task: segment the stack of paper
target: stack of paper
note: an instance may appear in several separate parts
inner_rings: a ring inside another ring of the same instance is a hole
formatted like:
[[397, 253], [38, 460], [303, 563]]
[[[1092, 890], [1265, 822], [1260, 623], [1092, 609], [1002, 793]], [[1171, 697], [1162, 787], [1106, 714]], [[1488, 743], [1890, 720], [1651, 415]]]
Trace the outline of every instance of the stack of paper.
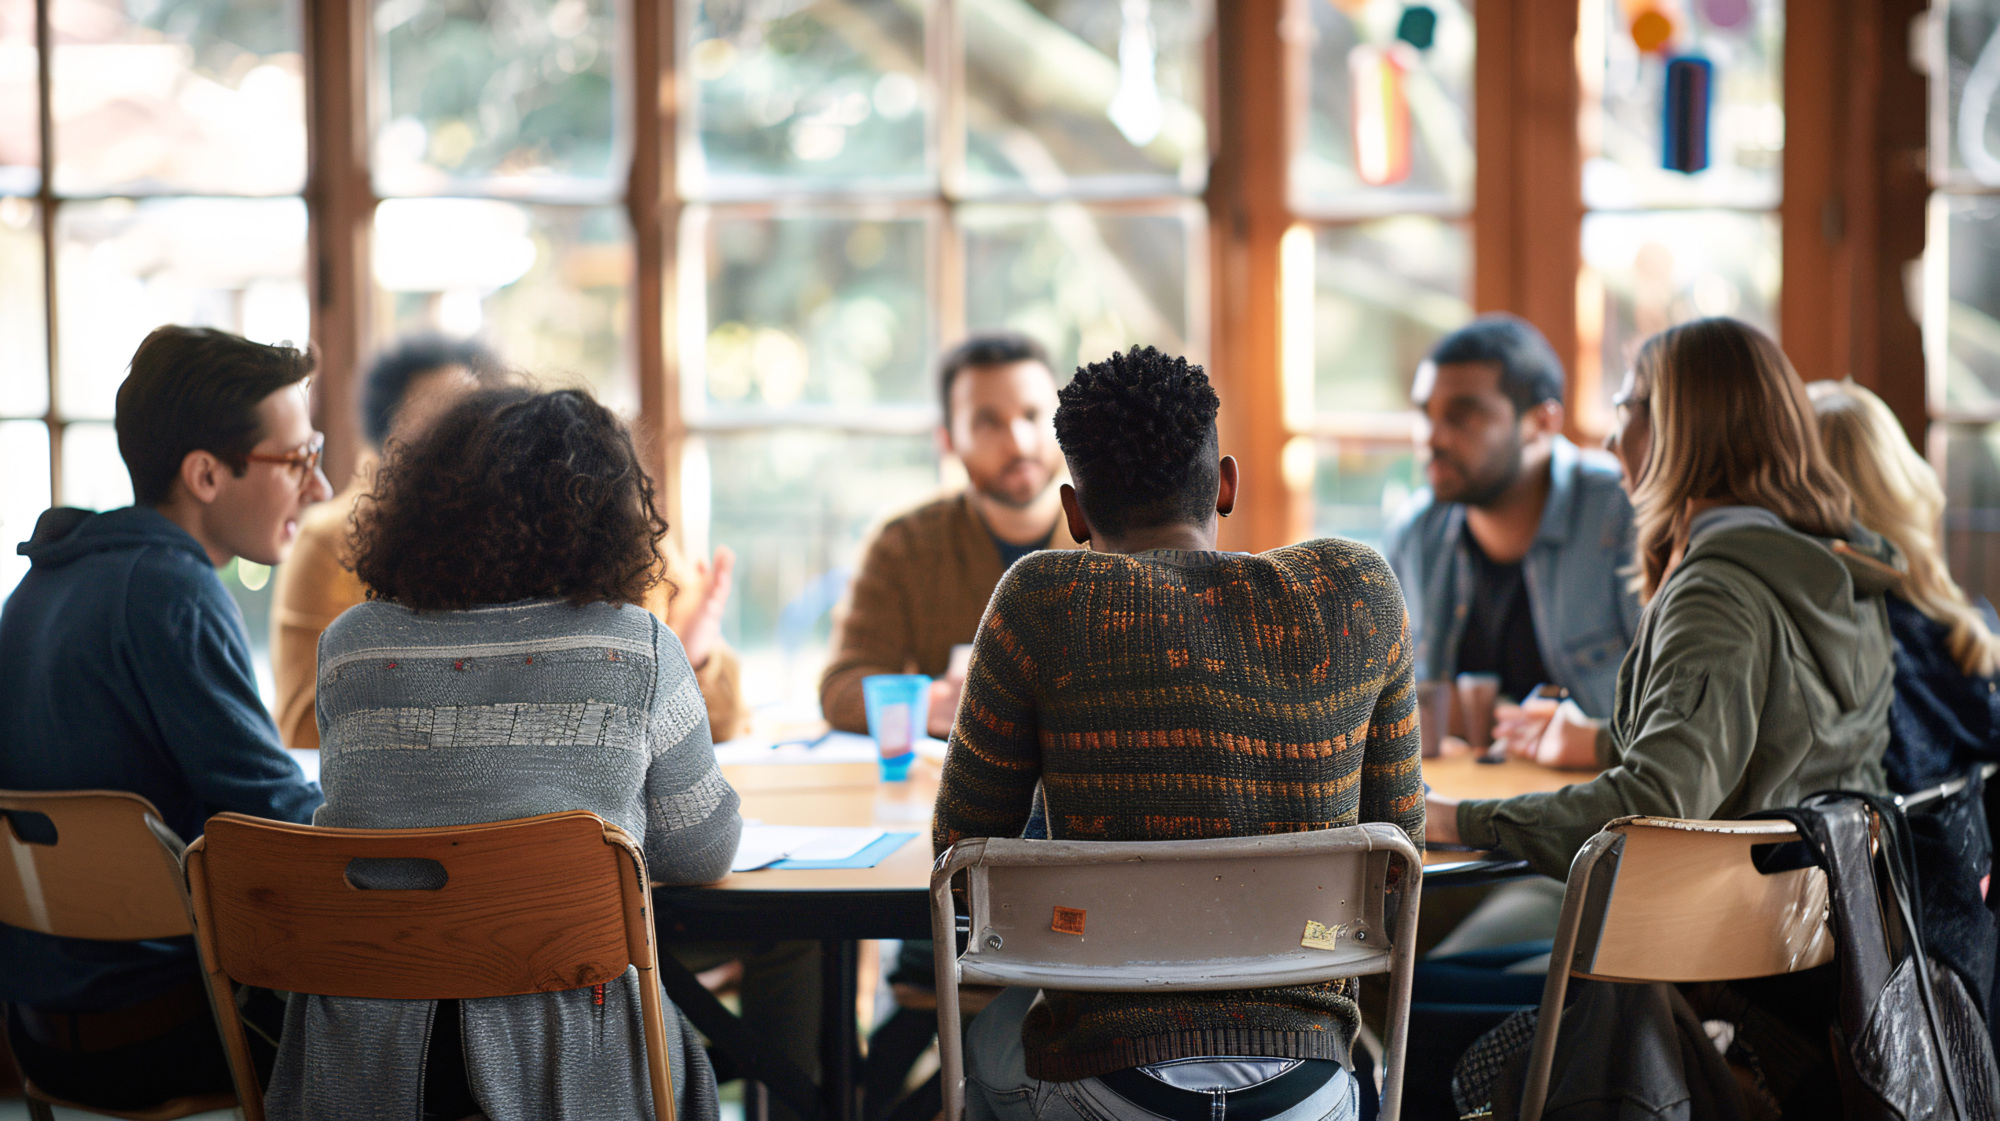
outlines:
[[745, 823], [736, 856], [730, 869], [734, 872], [754, 871], [784, 860], [836, 861], [851, 858], [883, 837], [883, 830], [873, 828], [788, 826]]

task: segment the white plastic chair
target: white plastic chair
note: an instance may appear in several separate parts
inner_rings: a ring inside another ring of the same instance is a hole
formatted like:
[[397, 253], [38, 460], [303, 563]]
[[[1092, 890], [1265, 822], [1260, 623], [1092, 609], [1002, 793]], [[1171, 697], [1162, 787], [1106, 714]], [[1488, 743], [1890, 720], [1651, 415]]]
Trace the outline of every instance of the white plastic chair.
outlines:
[[[1087, 991], [1224, 991], [1305, 984], [1385, 972], [1391, 976], [1381, 1117], [1398, 1118], [1422, 867], [1421, 857], [1405, 833], [1392, 825], [1375, 823], [1317, 832], [1191, 841], [1089, 842], [980, 838], [961, 841], [939, 857], [930, 884], [936, 959], [944, 1121], [962, 1121], [965, 1095], [958, 987], [961, 983]], [[963, 955], [953, 955], [957, 933], [951, 881], [962, 872], [970, 913], [969, 942]]]

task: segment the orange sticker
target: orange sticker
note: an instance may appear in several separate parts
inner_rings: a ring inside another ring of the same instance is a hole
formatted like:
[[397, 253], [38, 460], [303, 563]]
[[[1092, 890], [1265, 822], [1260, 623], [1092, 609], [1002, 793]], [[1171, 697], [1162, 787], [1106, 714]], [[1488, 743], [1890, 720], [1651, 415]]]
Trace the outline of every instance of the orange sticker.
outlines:
[[1051, 929], [1055, 932], [1068, 934], [1083, 935], [1085, 931], [1086, 910], [1054, 906]]

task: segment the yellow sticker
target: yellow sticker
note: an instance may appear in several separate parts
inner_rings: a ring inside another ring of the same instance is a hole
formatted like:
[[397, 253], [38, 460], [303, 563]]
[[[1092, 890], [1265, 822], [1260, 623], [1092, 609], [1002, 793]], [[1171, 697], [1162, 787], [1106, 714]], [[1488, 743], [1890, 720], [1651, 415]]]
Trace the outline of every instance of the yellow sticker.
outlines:
[[1053, 932], [1078, 935], [1083, 935], [1085, 931], [1086, 910], [1060, 906], [1054, 906], [1051, 928]]
[[1302, 947], [1326, 950], [1336, 950], [1338, 939], [1345, 928], [1345, 924], [1337, 924], [1331, 927], [1317, 921], [1307, 920], [1301, 943]]

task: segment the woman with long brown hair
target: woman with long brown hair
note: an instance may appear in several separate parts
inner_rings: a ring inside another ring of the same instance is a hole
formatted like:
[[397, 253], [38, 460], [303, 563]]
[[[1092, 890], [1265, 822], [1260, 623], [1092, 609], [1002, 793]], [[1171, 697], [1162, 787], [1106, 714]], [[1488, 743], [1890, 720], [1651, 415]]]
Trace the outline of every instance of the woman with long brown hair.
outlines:
[[1973, 761], [2000, 757], [1993, 738], [2000, 727], [2000, 689], [1994, 679], [2000, 664], [2000, 645], [1983, 614], [1950, 576], [1938, 538], [1947, 499], [1934, 471], [1910, 444], [1893, 412], [1874, 394], [1850, 381], [1814, 383], [1809, 387], [1821, 435], [1832, 464], [1854, 494], [1856, 520], [1891, 543], [1907, 565], [1900, 585], [1887, 596], [1888, 619], [1895, 644], [1895, 698], [1890, 711], [1890, 743], [1883, 763], [1893, 790], [1910, 792], [1957, 777]]
[[1635, 814], [1688, 818], [1734, 818], [1833, 788], [1886, 792], [1882, 766], [1891, 689], [1890, 641], [1883, 593], [1897, 578], [1892, 555], [1876, 535], [1853, 523], [1850, 491], [1827, 460], [1806, 389], [1777, 345], [1756, 329], [1731, 319], [1706, 319], [1670, 329], [1643, 345], [1619, 398], [1614, 446], [1634, 501], [1637, 542], [1633, 581], [1645, 609], [1637, 638], [1620, 672], [1614, 717], [1599, 745], [1599, 777], [1555, 792], [1498, 800], [1429, 800], [1429, 838], [1517, 852], [1545, 874], [1562, 878], [1583, 842], [1614, 817]]

